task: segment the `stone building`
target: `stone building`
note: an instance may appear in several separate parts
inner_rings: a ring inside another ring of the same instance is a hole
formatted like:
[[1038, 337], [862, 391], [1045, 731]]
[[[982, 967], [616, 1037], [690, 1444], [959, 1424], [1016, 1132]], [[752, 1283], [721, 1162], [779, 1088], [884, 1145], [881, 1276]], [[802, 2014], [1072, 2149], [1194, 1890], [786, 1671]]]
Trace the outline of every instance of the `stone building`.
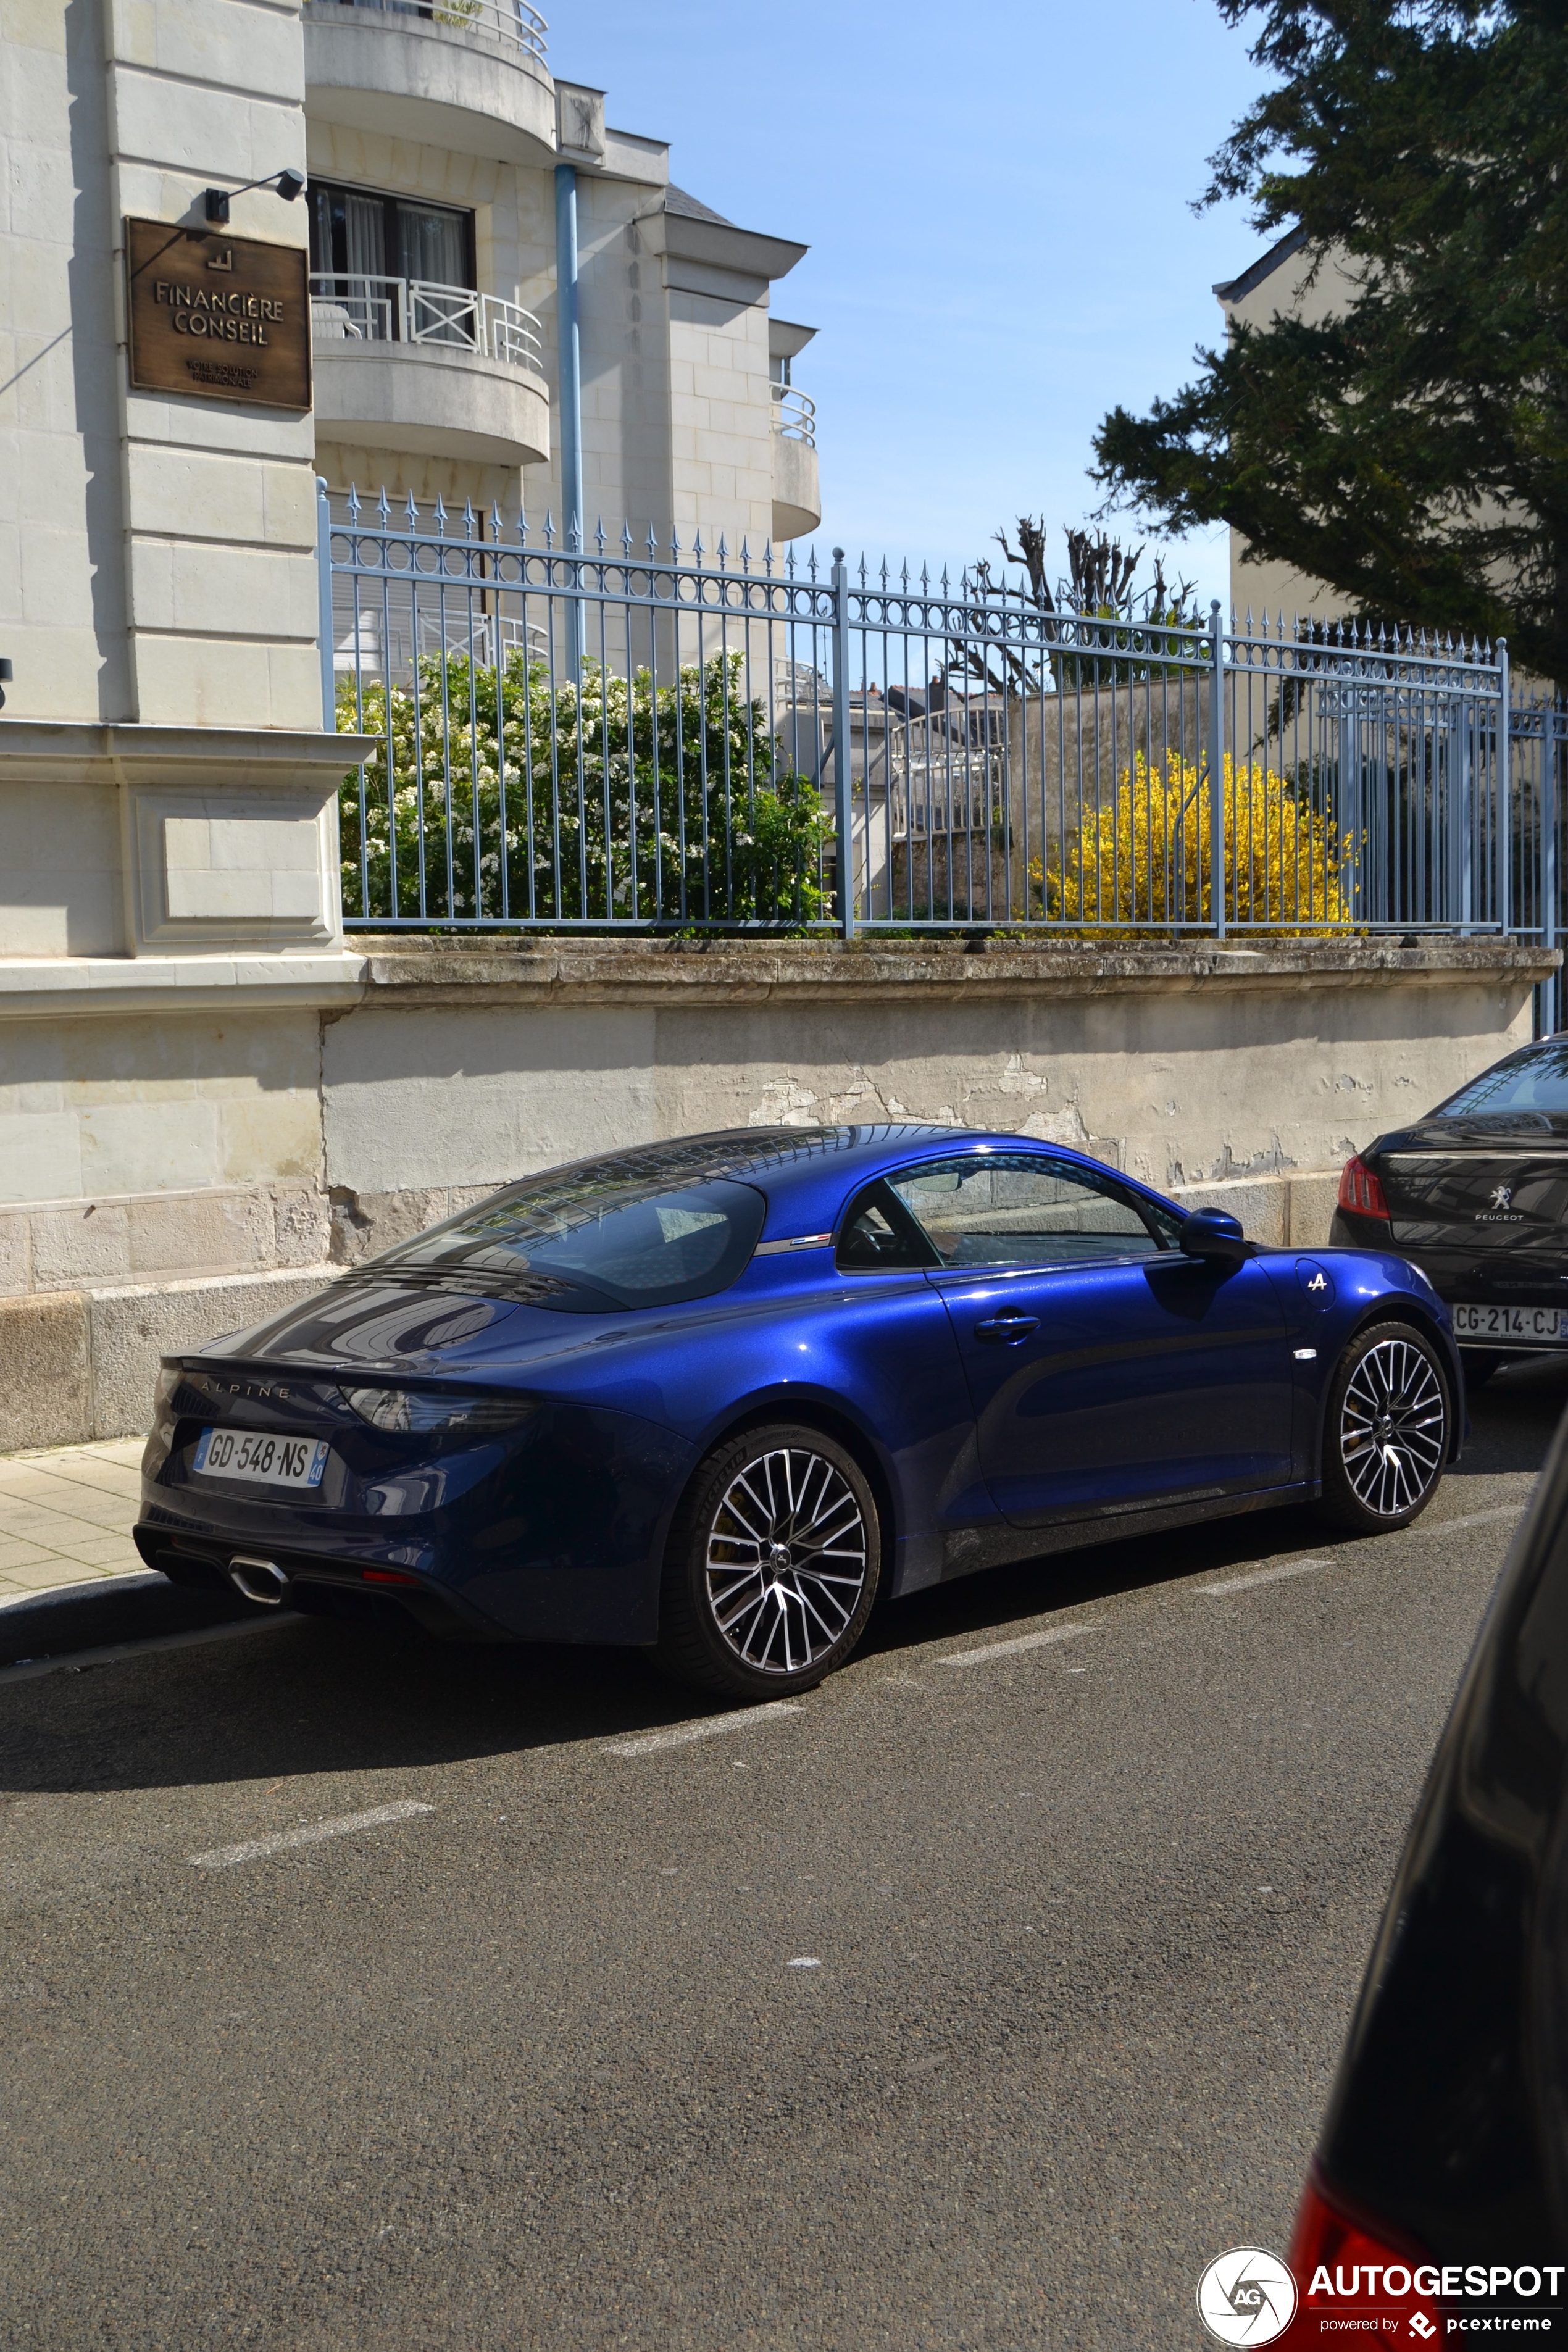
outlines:
[[[1313, 270], [1305, 231], [1297, 227], [1279, 239], [1235, 278], [1214, 286], [1228, 331], [1236, 322], [1266, 331], [1277, 316], [1299, 317], [1312, 324], [1329, 317], [1354, 298], [1355, 288], [1330, 255]], [[1329, 621], [1351, 610], [1350, 603], [1341, 593], [1279, 561], [1247, 562], [1245, 541], [1234, 529], [1230, 533], [1230, 601], [1237, 613]]]
[[805, 253], [802, 245], [742, 229], [671, 184], [667, 143], [606, 126], [605, 92], [552, 79], [542, 24], [526, 0], [464, 0], [451, 7], [382, 6], [361, 0], [305, 0], [300, 28], [316, 355], [315, 460], [334, 491], [353, 482], [418, 499], [562, 520], [570, 510], [571, 417], [563, 412], [560, 201], [574, 201], [581, 354], [582, 488], [586, 522], [689, 540], [695, 529], [762, 546], [815, 528], [821, 516], [809, 410], [774, 396], [774, 380], [814, 331], [773, 318], [770, 289]]

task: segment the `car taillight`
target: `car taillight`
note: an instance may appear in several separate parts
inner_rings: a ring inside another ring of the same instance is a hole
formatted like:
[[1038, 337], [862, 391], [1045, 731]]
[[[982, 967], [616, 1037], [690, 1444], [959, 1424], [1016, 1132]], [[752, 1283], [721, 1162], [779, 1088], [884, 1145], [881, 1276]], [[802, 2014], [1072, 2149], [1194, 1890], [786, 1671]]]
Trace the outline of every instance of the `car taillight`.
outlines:
[[1380, 1178], [1356, 1155], [1347, 1162], [1342, 1174], [1338, 1198], [1339, 1207], [1353, 1213], [1388, 1220], [1390, 1213]]
[[1439, 2327], [1436, 2295], [1441, 2273], [1415, 2245], [1384, 2234], [1369, 2216], [1353, 2219], [1336, 2205], [1316, 2171], [1309, 2179], [1300, 2205], [1287, 2258], [1300, 2295], [1295, 2319], [1282, 2340], [1289, 2347], [1344, 2341], [1347, 2324], [1375, 2336], [1392, 2320], [1401, 2343], [1436, 2341]]

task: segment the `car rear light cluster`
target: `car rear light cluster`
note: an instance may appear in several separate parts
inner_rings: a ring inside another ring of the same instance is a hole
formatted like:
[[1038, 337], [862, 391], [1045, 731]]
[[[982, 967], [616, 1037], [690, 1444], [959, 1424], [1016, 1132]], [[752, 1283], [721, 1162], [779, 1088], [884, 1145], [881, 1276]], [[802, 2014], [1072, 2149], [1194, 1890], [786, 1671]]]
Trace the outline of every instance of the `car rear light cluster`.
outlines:
[[466, 1432], [479, 1434], [517, 1427], [536, 1410], [531, 1400], [509, 1396], [467, 1396], [400, 1388], [365, 1386], [342, 1389], [342, 1399], [362, 1420], [383, 1431], [416, 1433]]
[[1400, 2343], [1436, 2342], [1440, 2328], [1436, 2294], [1441, 2273], [1418, 2249], [1389, 2241], [1368, 2218], [1353, 2220], [1332, 2201], [1316, 2173], [1310, 2177], [1299, 2208], [1287, 2260], [1300, 2295], [1296, 2315], [1282, 2342], [1288, 2347], [1344, 2342], [1348, 2328], [1355, 2340], [1375, 2339], [1392, 2328]]
[[1379, 1176], [1365, 1165], [1359, 1156], [1352, 1156], [1342, 1172], [1338, 1199], [1339, 1208], [1353, 1213], [1387, 1221], [1391, 1215]]

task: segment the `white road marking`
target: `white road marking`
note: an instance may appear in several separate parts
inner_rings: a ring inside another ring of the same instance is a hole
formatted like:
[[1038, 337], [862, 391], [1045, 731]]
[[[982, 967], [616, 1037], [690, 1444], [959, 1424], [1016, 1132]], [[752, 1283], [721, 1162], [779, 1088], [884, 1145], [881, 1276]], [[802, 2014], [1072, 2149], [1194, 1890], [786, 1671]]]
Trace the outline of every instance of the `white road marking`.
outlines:
[[964, 1667], [1031, 1650], [1098, 1630], [1091, 1624], [1074, 1623], [1051, 1628], [962, 1652], [946, 1654], [929, 1661], [931, 1664], [949, 1667]]
[[[1336, 1564], [1325, 1559], [1310, 1559], [1279, 1564], [1221, 1580], [1196, 1586], [1193, 1590], [1210, 1596], [1223, 1596]], [[1417, 1521], [1396, 1533], [1437, 1536], [1522, 1517], [1526, 1504], [1509, 1504], [1448, 1520], [1436, 1522]]]
[[1209, 1596], [1224, 1595], [1287, 1579], [1331, 1565], [1327, 1559], [1309, 1559], [1273, 1566], [1219, 1581], [1195, 1586], [1194, 1591]]
[[276, 1631], [305, 1621], [291, 1613], [187, 1630], [151, 1639], [94, 1647], [23, 1662], [0, 1669], [0, 1685], [57, 1673], [77, 1671], [161, 1652], [201, 1645]]
[[790, 1968], [808, 1969], [820, 1968], [822, 1964], [819, 1958], [809, 1957], [799, 1957], [790, 1960], [787, 1964]]
[[1521, 1518], [1528, 1505], [1522, 1503], [1497, 1507], [1477, 1513], [1424, 1527], [1421, 1521], [1415, 1522], [1409, 1532], [1425, 1532], [1435, 1535], [1462, 1530], [1510, 1518]]
[[277, 1832], [242, 1843], [186, 1858], [193, 1866], [205, 1869], [220, 1869], [265, 1858], [276, 1853], [432, 1812], [432, 1805], [412, 1801], [402, 1801], [356, 1813]]
[[781, 1700], [674, 1727], [631, 1739], [606, 1744], [604, 1752], [624, 1758], [633, 1758], [730, 1732], [749, 1729], [785, 1717], [796, 1716], [805, 1711], [799, 1703]]

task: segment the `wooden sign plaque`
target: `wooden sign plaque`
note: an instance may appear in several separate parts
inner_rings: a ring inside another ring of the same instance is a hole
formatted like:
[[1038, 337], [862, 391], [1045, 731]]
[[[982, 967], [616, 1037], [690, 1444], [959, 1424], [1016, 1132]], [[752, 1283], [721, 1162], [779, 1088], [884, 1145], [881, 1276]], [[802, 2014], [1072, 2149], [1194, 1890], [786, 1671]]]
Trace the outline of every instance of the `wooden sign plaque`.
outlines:
[[310, 326], [307, 253], [301, 248], [144, 219], [128, 218], [125, 224], [129, 301], [130, 383], [136, 389], [304, 410], [311, 405]]

